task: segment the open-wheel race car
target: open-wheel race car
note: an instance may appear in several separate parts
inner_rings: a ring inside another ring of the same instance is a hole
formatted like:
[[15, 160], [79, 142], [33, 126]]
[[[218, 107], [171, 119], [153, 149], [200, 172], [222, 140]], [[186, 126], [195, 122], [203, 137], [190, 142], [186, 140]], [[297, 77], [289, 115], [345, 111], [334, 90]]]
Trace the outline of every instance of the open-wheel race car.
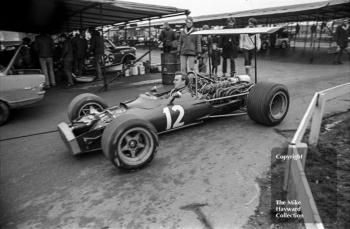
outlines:
[[188, 93], [175, 93], [154, 91], [140, 95], [135, 99], [110, 107], [97, 95], [87, 93], [79, 95], [72, 100], [68, 108], [69, 124], [63, 122], [59, 124], [58, 128], [63, 140], [74, 155], [93, 151], [102, 150], [105, 155], [117, 168], [131, 170], [140, 168], [152, 161], [159, 145], [158, 136], [163, 133], [180, 129], [202, 123], [207, 119], [248, 114], [251, 119], [260, 124], [271, 126], [278, 125], [286, 116], [289, 106], [289, 94], [287, 89], [284, 85], [269, 82], [253, 83], [248, 75], [244, 75], [228, 78], [211, 78], [195, 72], [188, 73], [190, 80]]

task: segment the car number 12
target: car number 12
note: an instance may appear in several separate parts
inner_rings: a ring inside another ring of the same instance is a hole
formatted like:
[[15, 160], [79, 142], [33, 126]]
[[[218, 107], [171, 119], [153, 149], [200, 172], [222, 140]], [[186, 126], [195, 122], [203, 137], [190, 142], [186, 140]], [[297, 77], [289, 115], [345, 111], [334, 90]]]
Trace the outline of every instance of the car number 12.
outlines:
[[183, 117], [185, 112], [184, 111], [183, 107], [179, 105], [175, 105], [171, 107], [172, 112], [173, 111], [179, 111], [179, 115], [173, 125], [172, 123], [172, 119], [171, 115], [170, 108], [168, 107], [163, 108], [163, 112], [166, 116], [167, 121], [167, 125], [166, 130], [170, 130], [168, 129], [179, 127], [184, 125], [184, 122], [182, 122]]

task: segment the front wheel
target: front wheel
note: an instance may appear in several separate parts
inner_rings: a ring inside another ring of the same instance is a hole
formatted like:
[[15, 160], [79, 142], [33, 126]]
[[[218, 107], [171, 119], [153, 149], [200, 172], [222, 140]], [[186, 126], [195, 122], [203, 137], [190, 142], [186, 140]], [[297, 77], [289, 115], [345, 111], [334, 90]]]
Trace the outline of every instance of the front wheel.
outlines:
[[108, 106], [106, 102], [100, 97], [91, 93], [84, 93], [75, 97], [71, 102], [68, 107], [68, 117], [71, 122], [76, 119], [85, 115], [87, 115], [91, 113], [91, 111], [95, 111], [100, 112], [107, 108]]
[[247, 111], [250, 118], [258, 123], [269, 126], [273, 126], [277, 125], [282, 122], [286, 115], [288, 111], [289, 105], [289, 94], [287, 89], [284, 85], [266, 82], [262, 82], [264, 83], [259, 83], [252, 87], [248, 96], [247, 103]]
[[10, 110], [8, 106], [5, 102], [1, 101], [0, 102], [0, 126], [4, 124], [5, 124], [8, 119], [10, 114]]
[[104, 131], [102, 138], [102, 149], [105, 156], [119, 169], [132, 170], [138, 169], [143, 167], [152, 161], [156, 152], [158, 145], [158, 137], [155, 129], [152, 124], [133, 115], [124, 115], [119, 117], [110, 124], [107, 127]]

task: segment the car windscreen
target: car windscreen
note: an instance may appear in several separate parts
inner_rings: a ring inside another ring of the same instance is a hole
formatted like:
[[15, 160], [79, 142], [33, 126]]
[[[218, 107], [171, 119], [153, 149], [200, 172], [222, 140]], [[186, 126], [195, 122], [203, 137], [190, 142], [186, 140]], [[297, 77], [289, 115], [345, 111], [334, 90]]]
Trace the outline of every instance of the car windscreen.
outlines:
[[7, 49], [0, 51], [0, 66], [1, 64], [0, 71], [3, 67], [6, 68], [10, 62], [16, 51], [15, 47], [14, 49]]

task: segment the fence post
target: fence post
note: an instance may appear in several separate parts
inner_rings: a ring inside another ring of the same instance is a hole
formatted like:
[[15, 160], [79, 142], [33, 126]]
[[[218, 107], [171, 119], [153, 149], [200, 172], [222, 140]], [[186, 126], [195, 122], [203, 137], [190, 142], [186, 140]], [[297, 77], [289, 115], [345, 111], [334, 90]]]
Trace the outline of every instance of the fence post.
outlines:
[[301, 159], [302, 163], [304, 169], [305, 167], [305, 166], [307, 155], [308, 147], [306, 143], [299, 143], [297, 144], [297, 148], [299, 155], [303, 156], [302, 157]]
[[[286, 164], [284, 178], [283, 191], [288, 191], [288, 187], [290, 171], [290, 167], [291, 163], [289, 162], [292, 160], [286, 160]], [[288, 148], [287, 156], [288, 155], [292, 155], [293, 153], [293, 145], [289, 145]]]
[[315, 109], [313, 113], [310, 131], [310, 135], [308, 141], [309, 145], [317, 145], [318, 140], [319, 136], [322, 119], [325, 105], [325, 101], [326, 102], [324, 94], [320, 93], [318, 93], [318, 97], [316, 103]]

